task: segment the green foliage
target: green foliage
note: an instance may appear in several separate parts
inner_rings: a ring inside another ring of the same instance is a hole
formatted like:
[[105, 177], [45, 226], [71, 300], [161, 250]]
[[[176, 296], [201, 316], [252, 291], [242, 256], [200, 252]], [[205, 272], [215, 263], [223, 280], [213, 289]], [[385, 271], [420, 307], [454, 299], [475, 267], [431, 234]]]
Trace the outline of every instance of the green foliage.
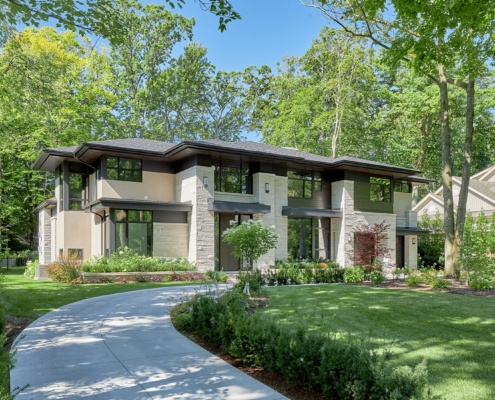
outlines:
[[365, 277], [365, 272], [363, 268], [359, 266], [355, 266], [357, 267], [348, 267], [344, 268], [344, 272], [343, 277], [345, 283], [355, 283], [364, 281]]
[[38, 259], [34, 261], [28, 261], [25, 269], [24, 274], [25, 276], [31, 279], [34, 279], [36, 271], [36, 267], [39, 263]]
[[277, 261], [274, 269], [263, 271], [263, 279], [264, 283], [270, 286], [279, 285], [294, 285], [316, 283], [321, 283], [342, 282], [344, 272], [335, 261], [324, 262], [305, 260], [303, 261]]
[[228, 278], [228, 275], [223, 271], [216, 271], [210, 270], [205, 273], [205, 277], [213, 281], [214, 282], [218, 282], [223, 283], [227, 282]]
[[432, 287], [430, 288], [437, 290], [450, 289], [451, 285], [451, 283], [445, 279], [437, 277], [432, 279], [431, 279], [428, 284]]
[[259, 293], [264, 282], [262, 272], [258, 268], [253, 271], [241, 271], [238, 276], [238, 279], [235, 287], [242, 291], [248, 283], [249, 291], [255, 294]]
[[250, 315], [247, 311], [248, 302], [246, 296], [239, 291], [234, 290], [220, 297], [216, 294], [196, 296], [192, 301], [192, 309], [189, 304], [181, 309], [181, 313], [191, 309], [192, 320], [187, 320], [180, 316], [179, 324], [197, 333], [210, 343], [224, 348], [247, 364], [269, 369], [279, 373], [292, 383], [306, 386], [323, 394], [326, 398], [353, 399], [405, 399], [414, 397], [421, 398], [426, 387], [426, 363], [419, 364], [414, 370], [399, 366], [394, 367], [382, 356], [372, 350], [368, 342], [354, 339], [349, 336], [338, 338], [334, 336], [309, 332], [301, 327], [295, 330], [287, 329], [268, 319], [261, 318], [259, 314]]
[[167, 271], [192, 271], [196, 268], [185, 259], [180, 258], [169, 260], [144, 256], [135, 253], [127, 247], [122, 250], [118, 250], [111, 254], [109, 258], [105, 257], [95, 258], [90, 259], [84, 262], [81, 267], [81, 271], [97, 273], [106, 272], [144, 272]]
[[424, 213], [418, 222], [418, 228], [429, 230], [429, 234], [424, 236], [419, 237], [418, 246], [419, 263], [423, 268], [436, 267], [443, 268], [444, 262], [444, 245], [445, 241], [444, 234], [443, 221], [438, 212], [433, 219], [428, 214]]
[[493, 272], [491, 275], [487, 276], [483, 276], [479, 274], [473, 274], [470, 278], [468, 284], [471, 289], [476, 290], [488, 290], [495, 289], [495, 275]]
[[385, 282], [386, 281], [386, 277], [379, 271], [374, 271], [370, 273], [370, 281], [375, 284], [381, 284]]
[[420, 286], [422, 282], [422, 278], [420, 276], [414, 275], [410, 275], [406, 280], [406, 282], [407, 286], [412, 287], [416, 287]]
[[238, 258], [243, 259], [252, 268], [254, 263], [263, 255], [270, 250], [275, 248], [278, 238], [273, 227], [265, 227], [261, 221], [248, 220], [240, 224], [233, 223], [231, 227], [227, 229], [222, 233], [222, 237], [225, 242], [234, 246], [233, 255]]

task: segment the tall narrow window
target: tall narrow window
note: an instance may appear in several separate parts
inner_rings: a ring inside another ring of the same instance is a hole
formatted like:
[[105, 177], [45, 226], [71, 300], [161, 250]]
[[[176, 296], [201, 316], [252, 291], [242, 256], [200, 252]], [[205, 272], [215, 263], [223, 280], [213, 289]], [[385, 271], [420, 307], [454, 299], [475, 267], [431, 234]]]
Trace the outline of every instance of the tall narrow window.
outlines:
[[138, 182], [142, 182], [142, 161], [138, 159], [123, 158], [117, 157], [107, 157], [107, 178], [112, 180], [116, 180]]

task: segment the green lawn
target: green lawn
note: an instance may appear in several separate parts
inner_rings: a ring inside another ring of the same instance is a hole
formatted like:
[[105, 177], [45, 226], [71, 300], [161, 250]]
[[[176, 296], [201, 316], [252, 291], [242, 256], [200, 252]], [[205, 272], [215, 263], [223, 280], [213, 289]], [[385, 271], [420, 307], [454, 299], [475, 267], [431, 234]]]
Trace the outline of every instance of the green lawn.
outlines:
[[10, 268], [8, 272], [5, 268], [0, 268], [0, 273], [4, 274], [5, 278], [4, 284], [0, 283], [0, 302], [4, 304], [5, 308], [5, 313], [12, 316], [28, 318], [34, 320], [46, 313], [67, 304], [92, 297], [137, 290], [163, 287], [168, 286], [175, 286], [186, 285], [199, 282], [175, 282], [159, 283], [149, 282], [131, 283], [87, 284], [71, 285], [49, 281], [38, 281], [32, 280], [23, 276], [24, 268]]
[[340, 284], [270, 288], [266, 289], [271, 299], [268, 307], [261, 312], [282, 323], [295, 327], [301, 324], [309, 329], [352, 334], [361, 337], [368, 337], [377, 347], [392, 349], [396, 363], [414, 365], [426, 357], [428, 361], [429, 381], [434, 393], [448, 399], [482, 400], [495, 399], [495, 299], [473, 296], [433, 292], [382, 289]]

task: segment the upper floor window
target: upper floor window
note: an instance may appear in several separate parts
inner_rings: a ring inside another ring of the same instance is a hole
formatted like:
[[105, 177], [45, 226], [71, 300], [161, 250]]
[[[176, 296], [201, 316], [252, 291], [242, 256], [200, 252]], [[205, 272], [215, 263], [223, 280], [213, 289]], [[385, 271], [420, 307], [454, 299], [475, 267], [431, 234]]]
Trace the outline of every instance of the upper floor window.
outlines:
[[112, 180], [116, 180], [136, 182], [142, 182], [142, 161], [138, 159], [133, 159], [117, 157], [107, 157], [107, 178]]
[[322, 191], [322, 185], [321, 174], [316, 171], [297, 171], [299, 172], [292, 171], [288, 171], [288, 197], [296, 198], [311, 199], [313, 195], [313, 192]]
[[370, 177], [370, 201], [382, 202], [386, 202], [391, 203], [391, 183], [390, 179], [386, 178]]
[[88, 202], [88, 175], [71, 173], [69, 175], [69, 210], [79, 210], [83, 208]]
[[399, 181], [395, 181], [394, 184], [394, 192], [408, 193], [412, 193], [412, 186], [409, 182]]
[[234, 165], [230, 163], [226, 165], [221, 162], [215, 166], [215, 191], [233, 193], [252, 194], [252, 182], [248, 164], [246, 163], [242, 163]]

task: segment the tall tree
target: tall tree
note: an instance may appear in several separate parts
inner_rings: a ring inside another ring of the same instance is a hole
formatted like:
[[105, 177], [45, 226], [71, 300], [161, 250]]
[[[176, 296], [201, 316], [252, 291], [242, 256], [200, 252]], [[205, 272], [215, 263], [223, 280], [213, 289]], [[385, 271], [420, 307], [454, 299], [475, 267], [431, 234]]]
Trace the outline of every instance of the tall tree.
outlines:
[[[442, 141], [442, 174], [444, 205], [445, 252], [445, 269], [447, 273], [454, 273], [458, 260], [458, 246], [462, 238], [466, 209], [467, 194], [471, 169], [471, 157], [474, 115], [474, 80], [485, 73], [487, 59], [491, 58], [494, 46], [495, 10], [494, 1], [476, 0], [469, 2], [461, 0], [444, 0], [432, 2], [411, 2], [407, 0], [300, 0], [303, 4], [317, 8], [349, 34], [370, 39], [373, 44], [387, 50], [386, 59], [392, 66], [406, 60], [412, 68], [423, 73], [438, 85], [440, 97], [439, 121]], [[449, 114], [449, 83], [466, 90], [466, 116], [462, 183], [457, 210], [457, 218], [455, 222], [452, 188], [452, 153]], [[455, 67], [455, 74], [451, 74]]]
[[95, 52], [85, 42], [80, 42], [73, 32], [58, 33], [52, 28], [43, 28], [39, 30], [28, 29], [11, 37], [0, 55], [0, 139], [5, 145], [0, 148], [0, 220], [2, 233], [27, 234], [31, 242], [35, 231], [32, 209], [51, 193], [47, 188], [51, 180], [51, 176], [29, 169], [41, 148], [70, 146], [85, 140], [96, 140], [103, 137], [113, 122], [112, 110], [114, 98], [108, 87], [110, 82], [109, 61], [105, 55]]
[[[291, 57], [285, 58], [279, 68], [279, 75], [268, 78], [270, 83], [263, 88], [264, 94], [262, 101], [256, 101], [256, 109], [253, 116], [256, 120], [257, 128], [263, 133], [263, 140], [273, 144], [296, 147], [317, 153], [334, 157], [354, 151], [348, 145], [348, 137], [358, 132], [362, 132], [367, 122], [365, 116], [375, 112], [371, 99], [378, 85], [372, 67], [373, 53], [362, 46], [359, 39], [354, 39], [330, 29], [324, 29], [302, 58]], [[253, 84], [260, 82], [251, 77]]]

